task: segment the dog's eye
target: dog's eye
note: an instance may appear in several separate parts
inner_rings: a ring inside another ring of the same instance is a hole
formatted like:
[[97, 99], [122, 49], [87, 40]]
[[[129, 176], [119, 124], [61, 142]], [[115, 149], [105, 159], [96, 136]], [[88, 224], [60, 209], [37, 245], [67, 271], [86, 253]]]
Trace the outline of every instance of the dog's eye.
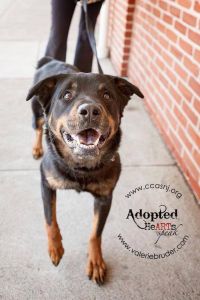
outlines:
[[104, 92], [104, 96], [103, 94], [104, 99], [109, 100], [110, 98], [110, 94], [108, 92]]
[[66, 91], [64, 97], [65, 100], [71, 100], [72, 98], [72, 93], [70, 91]]

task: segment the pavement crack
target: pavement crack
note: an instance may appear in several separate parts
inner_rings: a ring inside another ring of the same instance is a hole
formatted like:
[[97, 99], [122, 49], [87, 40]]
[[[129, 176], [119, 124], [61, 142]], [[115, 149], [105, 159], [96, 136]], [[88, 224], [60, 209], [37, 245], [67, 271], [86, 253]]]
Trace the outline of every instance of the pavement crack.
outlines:
[[176, 166], [178, 165], [174, 162], [175, 163], [167, 164], [135, 164], [127, 165], [123, 165], [121, 166], [127, 168], [136, 167], [167, 167], [172, 166]]
[[39, 168], [28, 169], [24, 168], [25, 169], [0, 169], [0, 173], [3, 172], [1, 173], [6, 172], [14, 172], [29, 171], [39, 171]]
[[[177, 166], [176, 162], [171, 164], [139, 164], [123, 165], [122, 163], [122, 167], [124, 168], [139, 167], [137, 168], [148, 167], [164, 167]], [[12, 172], [29, 171], [39, 171], [39, 167], [37, 168], [23, 168], [17, 169], [19, 168], [14, 169], [16, 168], [10, 169], [0, 169], [0, 172]]]

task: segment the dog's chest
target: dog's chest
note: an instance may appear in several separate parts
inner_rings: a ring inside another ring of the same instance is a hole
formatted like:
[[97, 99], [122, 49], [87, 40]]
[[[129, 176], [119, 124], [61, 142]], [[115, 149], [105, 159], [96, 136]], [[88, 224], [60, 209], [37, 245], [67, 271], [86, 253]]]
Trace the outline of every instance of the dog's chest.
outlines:
[[52, 189], [73, 189], [80, 190], [80, 186], [78, 182], [73, 180], [67, 179], [69, 178], [64, 178], [61, 176], [57, 176], [53, 174], [46, 174], [46, 179], [49, 185]]
[[72, 180], [64, 178], [61, 176], [57, 176], [54, 174], [46, 173], [46, 179], [49, 185], [52, 189], [73, 189], [79, 192], [83, 191], [87, 191], [93, 194], [98, 195], [106, 196], [110, 194], [116, 182], [116, 178], [110, 178], [106, 180], [98, 180], [100, 181], [95, 180], [95, 182], [87, 179], [88, 178], [84, 178], [77, 180]]

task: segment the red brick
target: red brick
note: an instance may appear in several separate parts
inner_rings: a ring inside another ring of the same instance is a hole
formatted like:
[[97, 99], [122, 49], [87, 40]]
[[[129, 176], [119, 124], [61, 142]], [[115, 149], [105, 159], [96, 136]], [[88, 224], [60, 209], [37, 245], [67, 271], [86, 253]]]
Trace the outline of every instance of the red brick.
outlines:
[[176, 128], [178, 123], [177, 122], [174, 116], [171, 111], [167, 108], [166, 107], [165, 113], [168, 120], [171, 125], [175, 130]]
[[167, 10], [167, 6], [168, 6], [166, 1], [158, 1], [158, 3], [163, 10]]
[[175, 24], [175, 28], [180, 32], [183, 34], [187, 33], [186, 32], [186, 26], [185, 26], [178, 21], [176, 21]]
[[[168, 55], [168, 52], [163, 51], [162, 55], [165, 62], [170, 66], [174, 65], [173, 64], [173, 58], [172, 60], [171, 56]], [[166, 49], [167, 51], [167, 48]]]
[[158, 66], [159, 66], [162, 71], [164, 68], [164, 64], [160, 58], [158, 57], [155, 61], [157, 65]]
[[199, 96], [200, 92], [200, 83], [196, 81], [197, 80], [191, 77], [189, 81], [189, 84], [190, 86], [197, 95]]
[[150, 27], [149, 32], [150, 32], [152, 37], [153, 37], [154, 40], [157, 40], [158, 33], [156, 29], [154, 27]]
[[128, 0], [128, 3], [131, 4], [135, 4], [135, 0]]
[[190, 59], [186, 57], [185, 56], [183, 61], [185, 66], [193, 75], [198, 76], [199, 72], [199, 67], [190, 60]]
[[173, 81], [173, 85], [176, 81], [176, 77], [174, 73], [172, 73], [172, 71], [168, 68], [166, 66], [166, 70], [165, 71], [168, 77], [171, 81], [172, 83]]
[[167, 92], [165, 91], [169, 89], [166, 87], [163, 88], [162, 85], [160, 89], [160, 94], [164, 100], [165, 105], [170, 109], [170, 113], [172, 110], [171, 110], [173, 103], [171, 99], [168, 94], [169, 93], [165, 93]]
[[170, 142], [166, 143], [174, 148], [171, 149], [173, 149], [178, 153], [182, 152], [181, 151], [181, 147], [182, 148], [179, 140], [172, 130], [170, 128], [169, 132], [169, 136]]
[[180, 81], [178, 86], [180, 91], [185, 98], [190, 102], [192, 98], [192, 94]]
[[189, 30], [189, 35], [188, 35], [190, 39], [198, 45], [200, 45], [200, 34], [195, 32], [191, 30]]
[[147, 12], [152, 12], [153, 8], [152, 4], [151, 6], [149, 2], [148, 2], [146, 3], [145, 4], [145, 10], [149, 11]]
[[196, 164], [200, 166], [200, 152], [198, 152], [195, 148], [193, 154], [194, 161], [195, 159]]
[[127, 76], [127, 70], [121, 70], [120, 72], [120, 76], [125, 77]]
[[192, 48], [191, 44], [190, 44], [182, 39], [180, 39], [179, 42], [180, 47], [186, 52], [189, 54], [192, 54]]
[[165, 49], [166, 50], [167, 50], [169, 46], [169, 42], [166, 40], [168, 39], [166, 39], [160, 35], [158, 38], [158, 39], [160, 43]]
[[153, 25], [154, 25], [155, 21], [155, 18], [149, 15], [147, 15], [147, 19], [150, 24]]
[[176, 102], [176, 103], [180, 104], [181, 102], [182, 97], [181, 96], [178, 92], [177, 89], [172, 88], [174, 87], [170, 87], [170, 92]]
[[167, 24], [172, 24], [173, 19], [172, 18], [172, 17], [166, 14], [164, 14], [163, 18], [164, 22], [169, 23]]
[[129, 5], [127, 8], [127, 13], [133, 13], [135, 8], [134, 6], [130, 7]]
[[168, 37], [171, 41], [176, 42], [177, 40], [177, 35], [171, 30], [167, 29], [166, 32]]
[[192, 7], [191, 6], [192, 1], [190, 0], [178, 0], [178, 4], [179, 4], [184, 7], [188, 8]]
[[194, 6], [194, 10], [198, 12], [200, 12], [200, 4], [199, 0], [197, 0], [196, 2], [195, 0]]
[[132, 36], [132, 32], [130, 31], [131, 32], [127, 31], [124, 33], [124, 37], [126, 38], [130, 38]]
[[154, 54], [153, 50], [149, 47], [146, 48], [148, 49], [146, 49], [148, 54], [151, 58], [155, 55]]
[[196, 125], [197, 123], [198, 118], [197, 117], [191, 109], [186, 103], [187, 102], [183, 102], [183, 106], [182, 104], [183, 110], [193, 124]]
[[198, 62], [200, 63], [200, 50], [195, 50], [194, 55], [194, 59]]
[[133, 14], [129, 15], [127, 15], [126, 18], [127, 21], [132, 21], [133, 19]]
[[123, 50], [124, 53], [127, 54], [130, 52], [130, 47], [124, 47]]
[[171, 53], [175, 56], [176, 56], [180, 61], [183, 56], [183, 54], [176, 48], [178, 47], [172, 46], [170, 48]]
[[192, 26], [196, 26], [197, 19], [198, 18], [188, 13], [184, 12], [183, 15], [183, 21], [188, 24]]
[[194, 101], [194, 107], [199, 115], [200, 115], [200, 98], [195, 98]]
[[184, 69], [178, 64], [176, 62], [175, 66], [175, 70], [178, 74], [180, 78], [186, 80], [187, 76], [188, 76]]
[[156, 17], [160, 17], [161, 15], [160, 10], [156, 8], [153, 8], [153, 13]]
[[175, 105], [174, 108], [174, 113], [176, 117], [177, 117], [180, 122], [180, 124], [184, 127], [186, 126], [187, 122], [186, 118], [185, 117], [177, 105]]
[[177, 8], [173, 6], [170, 6], [170, 10], [171, 14], [177, 17], [181, 16], [180, 15], [180, 9]]
[[166, 27], [161, 23], [158, 21], [156, 24], [158, 29], [163, 33], [164, 32]]
[[126, 46], [130, 46], [131, 44], [131, 39], [125, 39], [124, 44]]
[[153, 46], [157, 53], [161, 53], [162, 50], [159, 44], [155, 43], [154, 42]]
[[193, 150], [192, 149], [192, 145], [183, 129], [179, 127], [178, 134], [181, 140], [189, 151]]
[[168, 81], [162, 74], [161, 72], [159, 75], [160, 82], [161, 81], [165, 87], [166, 88], [167, 88], [169, 83], [168, 82]]
[[190, 136], [194, 142], [197, 146], [198, 148], [200, 144], [200, 134], [199, 134], [193, 129], [191, 125], [189, 125], [188, 130], [188, 132]]

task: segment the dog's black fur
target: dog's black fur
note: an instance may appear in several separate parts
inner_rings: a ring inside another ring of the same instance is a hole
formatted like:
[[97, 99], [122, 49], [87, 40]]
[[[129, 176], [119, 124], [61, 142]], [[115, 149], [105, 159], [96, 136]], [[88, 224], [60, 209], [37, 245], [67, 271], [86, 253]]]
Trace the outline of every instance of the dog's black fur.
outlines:
[[62, 257], [64, 250], [62, 246], [61, 237], [56, 218], [56, 189], [74, 189], [79, 192], [88, 190], [94, 197], [94, 221], [93, 228], [89, 243], [87, 274], [99, 283], [103, 282], [105, 273], [105, 265], [101, 251], [101, 234], [110, 209], [113, 191], [119, 177], [121, 168], [119, 155], [117, 152], [120, 142], [121, 135], [120, 124], [124, 109], [133, 93], [143, 98], [143, 96], [139, 89], [124, 79], [113, 76], [79, 72], [76, 67], [54, 60], [48, 57], [44, 57], [39, 62], [33, 85], [28, 94], [27, 100], [32, 98], [33, 120], [33, 125], [36, 130], [37, 136], [33, 154], [36, 159], [43, 154], [41, 138], [43, 120], [45, 117], [47, 143], [48, 147], [41, 164], [41, 183], [49, 246], [49, 254], [53, 263], [57, 265]]

